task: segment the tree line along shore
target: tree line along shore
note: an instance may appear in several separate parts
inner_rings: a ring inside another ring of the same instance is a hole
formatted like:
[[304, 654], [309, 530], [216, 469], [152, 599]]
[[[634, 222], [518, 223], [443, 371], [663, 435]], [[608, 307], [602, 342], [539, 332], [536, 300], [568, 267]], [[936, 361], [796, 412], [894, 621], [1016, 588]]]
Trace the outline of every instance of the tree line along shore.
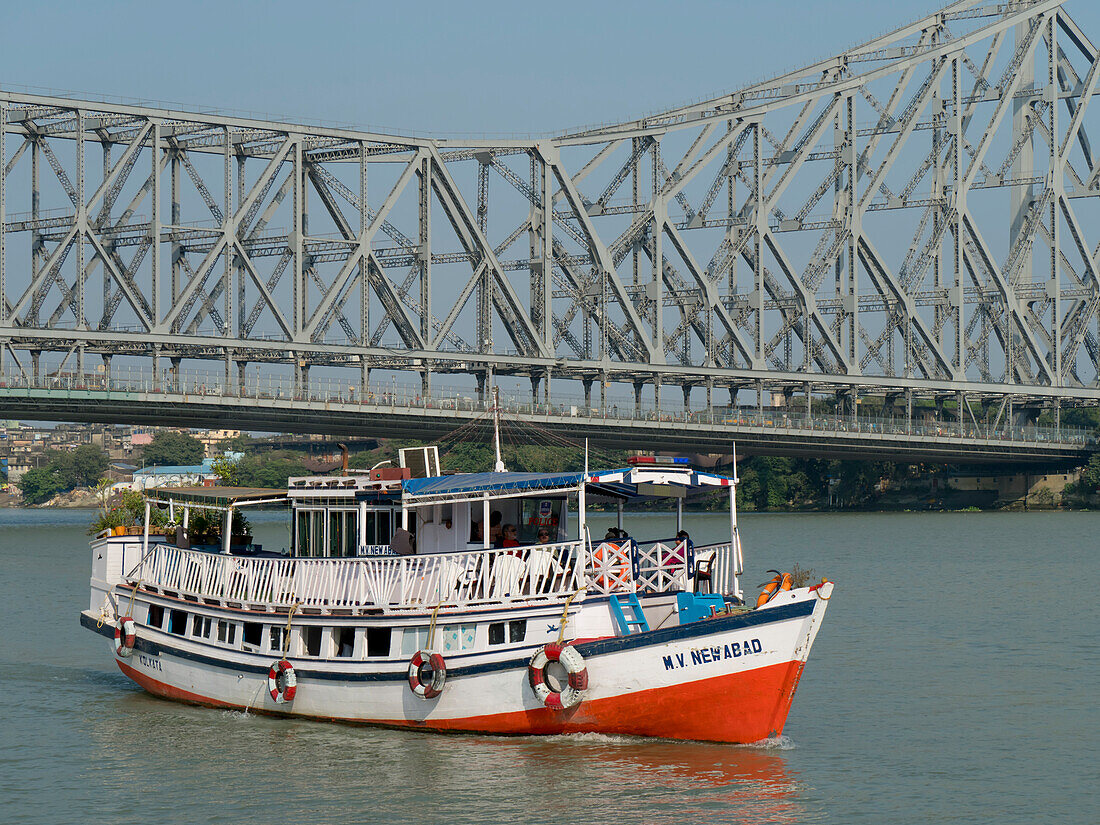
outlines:
[[[1100, 458], [1097, 454], [1082, 468], [1044, 472], [1022, 467], [978, 470], [881, 461], [846, 461], [753, 456], [739, 460], [738, 506], [745, 511], [831, 510], [883, 510], [1095, 508], [1100, 505]], [[17, 483], [21, 497], [8, 496], [4, 504], [22, 506], [94, 506], [101, 503], [104, 486], [127, 481], [124, 474], [112, 471], [104, 450], [88, 443], [71, 450], [48, 450], [40, 467], [27, 471]], [[224, 485], [285, 488], [288, 478], [340, 470], [339, 460], [326, 467], [300, 450], [266, 449], [264, 441], [243, 435], [220, 443], [211, 469]], [[506, 445], [502, 448], [508, 469], [529, 472], [566, 472], [584, 469], [584, 449], [565, 445]], [[145, 466], [198, 465], [204, 460], [204, 444], [186, 433], [167, 431], [156, 434], [140, 456]], [[476, 472], [492, 466], [494, 458], [491, 446], [463, 441], [440, 449], [446, 472]], [[348, 466], [364, 470], [386, 461], [397, 463], [398, 449], [420, 442], [383, 440], [376, 449], [351, 453]], [[604, 467], [625, 466], [629, 452], [596, 449], [590, 451], [590, 465]], [[701, 466], [730, 473], [729, 457], [695, 456]], [[689, 506], [699, 509], [721, 509], [724, 493], [692, 500]]]

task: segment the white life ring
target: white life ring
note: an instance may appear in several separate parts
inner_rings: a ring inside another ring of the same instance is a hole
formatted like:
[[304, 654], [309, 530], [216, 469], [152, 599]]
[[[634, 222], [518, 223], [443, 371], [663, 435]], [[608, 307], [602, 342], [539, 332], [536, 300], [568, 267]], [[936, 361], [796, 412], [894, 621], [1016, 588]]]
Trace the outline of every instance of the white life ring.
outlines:
[[116, 645], [115, 650], [117, 655], [121, 657], [129, 657], [133, 652], [136, 641], [136, 624], [132, 617], [128, 616], [122, 616], [117, 621], [114, 636]]
[[412, 692], [420, 698], [427, 699], [435, 698], [441, 694], [446, 683], [447, 673], [445, 661], [439, 652], [423, 649], [417, 651], [410, 661], [408, 672], [408, 681]]
[[280, 704], [292, 701], [295, 697], [297, 686], [296, 674], [292, 664], [284, 658], [271, 665], [268, 676], [268, 686], [271, 697], [275, 702]]
[[[570, 644], [549, 643], [532, 657], [528, 668], [530, 684], [536, 696], [546, 707], [557, 710], [562, 710], [578, 704], [588, 687], [588, 675], [584, 657]], [[546, 679], [546, 669], [551, 662], [559, 662], [568, 672], [568, 684], [559, 692], [552, 690]]]

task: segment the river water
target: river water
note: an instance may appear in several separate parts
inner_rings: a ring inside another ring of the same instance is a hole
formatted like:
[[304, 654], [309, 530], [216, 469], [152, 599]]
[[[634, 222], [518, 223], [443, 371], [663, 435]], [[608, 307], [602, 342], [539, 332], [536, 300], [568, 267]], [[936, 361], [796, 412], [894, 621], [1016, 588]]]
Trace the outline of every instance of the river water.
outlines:
[[[122, 676], [111, 660], [108, 642], [78, 627], [78, 612], [88, 601], [87, 511], [0, 510], [0, 591], [10, 619], [0, 655], [3, 719], [0, 725], [0, 798], [3, 821], [31, 825], [75, 822], [210, 823], [536, 822], [649, 823], [1097, 823], [1098, 624], [1097, 513], [744, 515], [742, 528], [751, 594], [769, 569], [798, 563], [836, 581], [837, 588], [781, 739], [751, 747], [650, 741], [598, 736], [504, 739], [426, 734], [277, 719], [185, 706], [149, 697]], [[724, 516], [703, 514], [689, 523], [697, 542], [729, 530]], [[269, 547], [286, 545], [283, 523], [261, 516], [256, 531]], [[647, 514], [632, 533], [668, 534], [671, 517]]]

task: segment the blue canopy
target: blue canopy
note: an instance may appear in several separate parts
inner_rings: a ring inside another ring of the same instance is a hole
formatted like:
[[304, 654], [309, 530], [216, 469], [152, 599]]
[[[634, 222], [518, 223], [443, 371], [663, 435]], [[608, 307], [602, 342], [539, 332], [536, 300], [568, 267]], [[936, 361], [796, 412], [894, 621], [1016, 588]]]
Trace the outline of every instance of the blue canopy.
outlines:
[[603, 471], [586, 474], [582, 472], [562, 473], [496, 472], [471, 473], [412, 479], [403, 482], [403, 493], [410, 497], [475, 495], [481, 493], [496, 494], [528, 491], [576, 489], [584, 480], [593, 492], [628, 498], [638, 496], [638, 482], [645, 482], [651, 485], [674, 484], [696, 489], [706, 487], [729, 487], [734, 479], [687, 468], [646, 466]]
[[487, 492], [491, 494], [505, 491], [539, 490], [576, 488], [586, 476], [583, 472], [564, 473], [483, 472], [411, 479], [403, 482], [404, 493], [411, 496], [452, 495]]

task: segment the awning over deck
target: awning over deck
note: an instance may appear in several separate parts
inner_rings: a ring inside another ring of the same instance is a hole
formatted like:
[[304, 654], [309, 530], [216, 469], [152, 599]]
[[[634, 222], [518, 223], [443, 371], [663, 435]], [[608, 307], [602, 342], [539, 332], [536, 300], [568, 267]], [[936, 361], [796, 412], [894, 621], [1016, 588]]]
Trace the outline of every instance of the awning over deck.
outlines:
[[236, 487], [175, 487], [173, 488], [156, 488], [145, 491], [146, 499], [154, 503], [180, 505], [223, 510], [232, 507], [254, 506], [262, 504], [285, 504], [288, 499], [286, 491], [277, 489]]
[[491, 498], [543, 492], [567, 492], [577, 489], [583, 481], [590, 492], [620, 498], [654, 497], [657, 487], [666, 486], [689, 490], [713, 487], [729, 487], [735, 483], [731, 478], [686, 468], [660, 466], [662, 467], [635, 467], [591, 473], [554, 473], [492, 472], [449, 475], [427, 478], [410, 479], [403, 482], [404, 496], [411, 500], [444, 500], [448, 498], [467, 498], [487, 493]]

